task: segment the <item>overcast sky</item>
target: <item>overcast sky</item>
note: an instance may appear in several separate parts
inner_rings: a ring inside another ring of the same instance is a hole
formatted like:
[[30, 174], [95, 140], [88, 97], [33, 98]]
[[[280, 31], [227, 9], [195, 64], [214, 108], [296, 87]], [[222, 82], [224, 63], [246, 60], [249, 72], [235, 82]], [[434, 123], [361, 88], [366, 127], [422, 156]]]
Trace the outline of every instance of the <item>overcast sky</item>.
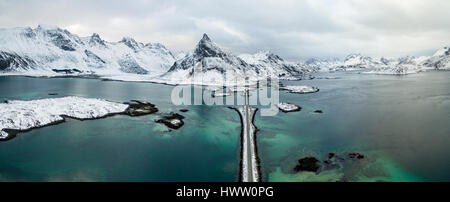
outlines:
[[396, 57], [408, 55], [429, 55], [439, 48], [450, 45], [450, 0], [304, 0], [190, 0], [136, 0], [130, 1], [112, 0], [0, 0], [0, 28], [30, 26], [35, 28], [38, 24], [57, 25], [81, 36], [88, 36], [95, 32], [107, 41], [118, 41], [125, 36], [130, 36], [141, 42], [159, 42], [171, 48], [187, 51], [192, 49], [204, 33], [208, 34], [215, 42], [225, 49], [237, 53], [253, 53], [259, 50], [269, 50], [287, 59], [306, 59], [312, 57], [324, 58], [333, 57], [342, 57], [350, 53], [359, 53], [371, 56], [381, 56]]

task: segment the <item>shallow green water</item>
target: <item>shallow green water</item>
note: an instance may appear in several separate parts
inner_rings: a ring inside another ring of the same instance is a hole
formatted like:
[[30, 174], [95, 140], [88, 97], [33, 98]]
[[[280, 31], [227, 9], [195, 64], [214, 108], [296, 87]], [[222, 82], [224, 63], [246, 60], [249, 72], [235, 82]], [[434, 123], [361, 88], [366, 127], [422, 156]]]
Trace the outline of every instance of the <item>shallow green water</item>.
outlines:
[[[286, 82], [291, 83], [318, 86], [321, 91], [314, 94], [300, 95], [281, 93], [281, 100], [297, 104], [304, 108], [300, 113], [281, 114], [275, 117], [257, 117], [256, 124], [261, 130], [259, 137], [260, 156], [262, 160], [266, 180], [273, 181], [450, 181], [450, 72], [430, 72], [415, 75], [401, 76], [393, 76], [346, 74], [338, 75], [339, 79]], [[338, 169], [329, 170], [318, 174], [306, 173], [294, 174], [293, 169], [298, 159], [308, 156], [324, 159], [329, 152], [340, 154], [351, 152], [358, 152], [367, 156], [364, 160], [356, 162], [348, 161]], [[323, 110], [324, 114], [316, 114], [311, 112], [318, 109]]]
[[[272, 117], [263, 117], [257, 114], [255, 124], [261, 130], [258, 134], [258, 148], [262, 164], [264, 180], [275, 181], [450, 181], [450, 169], [450, 72], [429, 72], [399, 77], [393, 76], [346, 74], [333, 74], [340, 79], [323, 79], [284, 82], [302, 85], [312, 85], [321, 88], [319, 93], [302, 95], [282, 92], [280, 100], [297, 104], [304, 108], [301, 112], [282, 114]], [[8, 142], [0, 142], [0, 181], [236, 181], [238, 177], [239, 161], [239, 143], [240, 123], [237, 113], [222, 106], [174, 106], [170, 100], [171, 86], [156, 84], [109, 81], [74, 78], [54, 78], [0, 77], [0, 101], [16, 99], [25, 100], [72, 95], [84, 97], [99, 98], [122, 102], [134, 99], [147, 100], [157, 105], [161, 112], [157, 114], [141, 117], [116, 116], [105, 119], [86, 121], [69, 120], [65, 123], [27, 132]], [[322, 160], [330, 151], [339, 154], [358, 152], [366, 155], [363, 161], [342, 163], [341, 168], [323, 171], [318, 174], [305, 172], [294, 174], [293, 168], [299, 158], [312, 155]], [[163, 113], [176, 111], [186, 107], [190, 112], [184, 113], [186, 125], [179, 130], [168, 133], [166, 127], [153, 122]], [[323, 114], [312, 113], [316, 109], [324, 110]], [[59, 93], [50, 97], [48, 93]]]
[[[186, 106], [178, 107], [171, 104], [170, 98], [171, 86], [145, 83], [134, 83], [68, 78], [52, 78], [0, 77], [0, 100], [20, 99], [25, 100], [72, 95], [85, 97], [100, 98], [122, 102], [134, 99], [148, 100], [157, 105], [161, 112], [157, 114], [140, 117], [115, 116], [110, 118], [87, 121], [70, 120], [65, 123], [34, 130], [21, 134], [9, 141], [0, 143], [0, 181], [236, 181], [238, 177], [240, 120], [235, 112], [224, 107], [194, 106]], [[186, 117], [185, 124], [180, 130], [169, 132], [165, 126], [154, 122], [162, 113], [175, 112], [184, 107], [191, 111], [182, 114]], [[59, 96], [49, 96], [48, 93], [59, 93]]]

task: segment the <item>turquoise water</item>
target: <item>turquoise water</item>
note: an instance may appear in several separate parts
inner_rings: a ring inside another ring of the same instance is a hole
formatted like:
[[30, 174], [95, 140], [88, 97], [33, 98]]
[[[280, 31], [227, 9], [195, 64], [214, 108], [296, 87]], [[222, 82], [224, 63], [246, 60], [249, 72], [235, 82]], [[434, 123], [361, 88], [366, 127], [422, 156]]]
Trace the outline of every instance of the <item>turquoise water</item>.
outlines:
[[[304, 108], [301, 112], [282, 114], [272, 117], [263, 117], [257, 114], [255, 124], [261, 130], [258, 134], [258, 148], [261, 160], [264, 180], [269, 181], [450, 181], [450, 175], [450, 72], [428, 72], [409, 76], [386, 76], [337, 73], [338, 79], [321, 79], [283, 82], [288, 84], [317, 86], [321, 89], [319, 93], [302, 95], [281, 92], [279, 100], [298, 104]], [[0, 142], [0, 181], [236, 181], [238, 177], [240, 120], [237, 113], [222, 106], [174, 106], [170, 100], [171, 86], [157, 84], [109, 81], [75, 78], [52, 78], [0, 77], [0, 101], [16, 99], [25, 100], [72, 95], [84, 97], [99, 98], [122, 102], [134, 99], [147, 100], [157, 105], [162, 113], [141, 117], [116, 116], [105, 119], [86, 121], [69, 120], [65, 123], [30, 131], [6, 142]], [[318, 174], [305, 172], [295, 174], [292, 169], [298, 159], [307, 156], [314, 156], [321, 159], [330, 152], [344, 154], [348, 152], [360, 152], [367, 158], [357, 163], [345, 163], [338, 169], [323, 171]], [[190, 112], [184, 113], [186, 125], [177, 131], [168, 132], [165, 126], [154, 122], [161, 114], [178, 110], [186, 107]], [[323, 114], [312, 113], [316, 109], [324, 110]], [[48, 93], [59, 93], [50, 97]]]
[[[0, 143], [0, 181], [234, 181], [238, 180], [240, 121], [236, 113], [224, 107], [192, 106], [175, 106], [171, 104], [170, 97], [171, 86], [146, 83], [135, 83], [73, 78], [54, 78], [0, 77], [0, 100], [20, 99], [25, 100], [73, 95], [85, 97], [100, 98], [121, 102], [136, 99], [148, 100], [157, 105], [161, 112], [157, 114], [139, 117], [116, 116], [105, 119], [86, 121], [69, 120], [65, 123], [34, 130], [21, 134], [9, 141]], [[166, 126], [154, 122], [162, 113], [175, 112], [185, 107], [191, 111], [182, 114], [186, 117], [185, 124], [180, 130], [168, 132]], [[58, 93], [58, 96], [49, 96], [48, 93]]]
[[[281, 100], [297, 104], [304, 108], [300, 113], [281, 114], [275, 117], [257, 117], [256, 124], [261, 130], [259, 136], [259, 147], [266, 180], [273, 181], [450, 181], [450, 72], [428, 72], [420, 74], [404, 76], [392, 76], [349, 74], [338, 74], [338, 79], [322, 79], [305, 81], [285, 82], [293, 84], [319, 86], [320, 92], [314, 94], [298, 95], [286, 93], [280, 94]], [[294, 174], [293, 169], [298, 159], [308, 156], [314, 156], [319, 159], [325, 156], [330, 152], [344, 154], [348, 152], [358, 152], [367, 156], [363, 161], [355, 163], [350, 162], [346, 164], [342, 168], [323, 172], [317, 175], [309, 173]], [[324, 114], [316, 114], [311, 112], [318, 109], [323, 110]]]

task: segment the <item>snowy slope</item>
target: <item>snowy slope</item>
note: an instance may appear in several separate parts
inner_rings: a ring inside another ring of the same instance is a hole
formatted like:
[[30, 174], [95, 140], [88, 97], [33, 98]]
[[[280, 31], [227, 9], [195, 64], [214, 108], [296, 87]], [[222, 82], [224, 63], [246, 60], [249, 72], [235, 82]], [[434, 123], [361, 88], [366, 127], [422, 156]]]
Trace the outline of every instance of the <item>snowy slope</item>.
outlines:
[[437, 51], [433, 56], [425, 57], [405, 57], [397, 59], [375, 58], [364, 56], [360, 54], [351, 54], [343, 60], [332, 59], [328, 60], [311, 59], [302, 63], [287, 62], [279, 56], [269, 52], [259, 52], [255, 54], [243, 54], [238, 57], [231, 53], [224, 51], [205, 34], [192, 52], [171, 51], [159, 43], [140, 43], [131, 38], [127, 37], [118, 42], [108, 42], [104, 40], [97, 34], [87, 37], [80, 37], [57, 27], [39, 25], [36, 29], [25, 28], [0, 29], [0, 75], [58, 76], [65, 75], [97, 75], [103, 78], [128, 81], [146, 81], [173, 84], [204, 84], [229, 85], [233, 83], [242, 84], [247, 80], [251, 83], [270, 77], [278, 77], [282, 79], [301, 79], [317, 71], [356, 71], [364, 73], [383, 74], [405, 74], [416, 73], [433, 69], [450, 70], [450, 47], [446, 47]]
[[302, 77], [309, 73], [313, 72], [313, 68], [309, 69], [302, 65], [298, 63], [290, 62], [285, 61], [279, 56], [267, 51], [263, 52], [259, 52], [253, 55], [249, 54], [242, 54], [238, 56], [249, 64], [256, 66], [260, 71], [262, 76], [271, 77], [282, 77], [280, 78], [289, 77]]
[[364, 72], [362, 73], [375, 74], [381, 74], [400, 75], [404, 75], [417, 73], [431, 69], [422, 65], [422, 61], [426, 59], [426, 57], [421, 57], [417, 58], [412, 56], [407, 56], [401, 58], [388, 60], [383, 58], [381, 60], [382, 64], [379, 65], [374, 67], [374, 69]]
[[422, 65], [433, 68], [441, 70], [450, 70], [450, 45], [449, 47], [445, 47], [443, 48], [438, 50], [434, 55], [427, 59], [428, 60], [423, 61]]
[[348, 56], [343, 60], [331, 59], [333, 60], [328, 60], [310, 59], [304, 63], [307, 69], [314, 69], [318, 71], [356, 71], [369, 74], [380, 74], [403, 75], [417, 73], [434, 69], [443, 70], [450, 70], [450, 48], [446, 47], [439, 50], [432, 56], [424, 56], [418, 57], [408, 56], [395, 59], [385, 58], [373, 58], [361, 55], [362, 54], [352, 54]]
[[286, 62], [278, 56], [267, 52], [263, 52], [252, 55], [242, 55], [238, 57], [231, 53], [224, 51], [205, 34], [204, 34], [194, 50], [181, 59], [175, 62], [168, 72], [162, 76], [161, 80], [166, 83], [187, 84], [191, 83], [196, 84], [221, 85], [244, 84], [246, 80], [251, 83], [270, 77], [279, 77], [280, 79], [295, 78], [300, 78], [311, 72], [298, 64]]
[[175, 58], [169, 50], [162, 45], [157, 43], [151, 43], [147, 44], [139, 43], [131, 38], [125, 38], [119, 42], [109, 42], [102, 40], [98, 34], [94, 34], [89, 37], [80, 37], [57, 27], [45, 26], [39, 25], [36, 29], [26, 28], [0, 29], [0, 72], [9, 74], [43, 75], [50, 76], [69, 73], [78, 74], [95, 74], [102, 75], [127, 73], [138, 74], [161, 74], [166, 71], [174, 63]]
[[256, 67], [247, 63], [240, 58], [230, 53], [224, 51], [205, 34], [204, 34], [194, 50], [186, 55], [185, 57], [175, 62], [168, 72], [162, 76], [161, 80], [163, 80], [167, 83], [186, 84], [198, 84], [221, 85], [225, 85], [235, 81], [238, 83], [244, 83], [247, 76], [252, 80], [258, 80], [260, 72]]
[[77, 76], [90, 75], [96, 75], [108, 79], [130, 81], [144, 81], [174, 84], [211, 84], [226, 85], [230, 84], [230, 80], [239, 84], [245, 83], [246, 79], [251, 83], [267, 77], [279, 76], [287, 78], [301, 77], [310, 72], [299, 64], [286, 62], [278, 56], [270, 53], [264, 53], [243, 57], [249, 60], [250, 64], [231, 53], [224, 51], [205, 34], [193, 51], [187, 53], [176, 51], [171, 51], [159, 43], [142, 44], [127, 36], [118, 42], [108, 42], [104, 40], [97, 34], [87, 37], [80, 37], [60, 28], [41, 25], [34, 29], [26, 28], [0, 29], [0, 75], [58, 76], [65, 75]]

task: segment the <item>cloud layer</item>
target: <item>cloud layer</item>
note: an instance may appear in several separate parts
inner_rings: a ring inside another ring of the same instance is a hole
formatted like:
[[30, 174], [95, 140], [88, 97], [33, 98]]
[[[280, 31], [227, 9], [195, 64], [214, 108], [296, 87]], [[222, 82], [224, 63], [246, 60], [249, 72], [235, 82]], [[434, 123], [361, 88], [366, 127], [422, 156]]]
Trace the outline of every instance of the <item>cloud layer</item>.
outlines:
[[238, 53], [251, 53], [261, 50], [269, 50], [289, 59], [304, 59], [312, 57], [326, 58], [331, 57], [342, 57], [350, 53], [361, 53], [366, 55], [396, 57], [408, 55], [427, 55], [439, 48], [450, 45], [450, 1], [446, 0], [316, 0], [260, 0], [232, 1], [210, 0], [136, 0], [132, 1], [118, 0], [98, 0], [94, 1], [84, 0], [20, 0], [0, 0], [0, 27], [16, 27], [29, 26], [34, 27], [40, 24], [57, 25], [81, 36], [88, 36], [95, 32], [110, 41], [117, 41], [126, 36], [130, 36], [139, 41], [148, 42], [160, 42], [172, 48], [186, 51], [193, 48], [203, 33], [208, 33], [214, 41], [229, 50]]

